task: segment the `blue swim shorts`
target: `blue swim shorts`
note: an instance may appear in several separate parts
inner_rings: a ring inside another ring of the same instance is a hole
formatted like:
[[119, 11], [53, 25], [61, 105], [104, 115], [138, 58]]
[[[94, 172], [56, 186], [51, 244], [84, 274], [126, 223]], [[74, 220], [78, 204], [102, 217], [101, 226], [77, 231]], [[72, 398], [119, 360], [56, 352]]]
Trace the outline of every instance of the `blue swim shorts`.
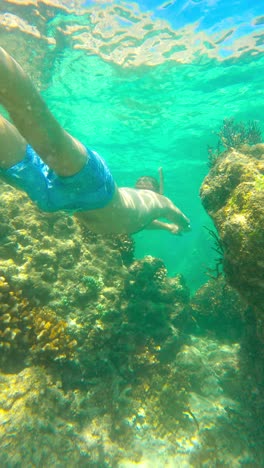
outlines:
[[26, 152], [24, 159], [15, 165], [7, 169], [0, 169], [0, 175], [4, 180], [17, 188], [26, 192], [33, 202], [35, 202], [41, 210], [48, 212], [55, 212], [60, 210], [74, 212], [79, 211], [94, 210], [106, 206], [111, 200], [114, 194], [115, 186], [113, 178], [104, 160], [95, 152], [87, 149], [87, 161], [84, 167], [77, 173], [72, 176], [63, 177], [58, 175], [43, 162], [39, 156], [30, 145], [27, 145]]

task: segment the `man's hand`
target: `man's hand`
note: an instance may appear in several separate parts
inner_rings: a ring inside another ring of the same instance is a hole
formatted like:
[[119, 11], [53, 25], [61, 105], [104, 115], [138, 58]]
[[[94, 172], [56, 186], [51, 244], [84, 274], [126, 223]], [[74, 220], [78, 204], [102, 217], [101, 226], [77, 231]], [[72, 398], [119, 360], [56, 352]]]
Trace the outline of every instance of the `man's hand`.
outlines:
[[172, 233], [170, 234], [177, 235], [181, 235], [181, 229], [175, 224], [169, 224], [168, 222], [167, 227], [168, 231]]
[[189, 232], [191, 229], [190, 225], [184, 228], [181, 227], [176, 224], [171, 223], [167, 223], [167, 230], [173, 234], [174, 235], [182, 235], [183, 232]]
[[168, 223], [161, 221], [157, 220], [153, 220], [149, 225], [145, 227], [145, 229], [152, 230], [165, 230], [169, 232], [174, 235], [181, 235], [183, 232], [187, 232], [191, 230], [190, 225], [187, 230], [187, 228], [182, 228], [178, 225], [173, 223]]

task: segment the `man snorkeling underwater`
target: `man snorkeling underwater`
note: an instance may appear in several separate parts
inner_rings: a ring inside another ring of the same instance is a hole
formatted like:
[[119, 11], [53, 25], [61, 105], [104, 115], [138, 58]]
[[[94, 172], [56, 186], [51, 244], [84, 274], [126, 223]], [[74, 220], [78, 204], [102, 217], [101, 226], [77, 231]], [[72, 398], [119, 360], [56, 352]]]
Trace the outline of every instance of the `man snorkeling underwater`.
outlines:
[[[174, 204], [169, 198], [152, 190], [122, 187], [118, 188], [105, 162], [96, 152], [89, 149], [63, 129], [53, 115], [30, 79], [19, 64], [2, 48], [0, 48], [0, 102], [7, 110], [14, 124], [12, 124], [0, 115], [0, 176], [7, 182], [15, 187], [25, 191], [41, 210], [48, 212], [65, 211], [74, 215], [91, 230], [100, 233], [132, 234], [143, 229], [166, 229], [176, 235], [190, 230], [190, 221]], [[163, 223], [157, 218], [166, 218], [170, 223]]]

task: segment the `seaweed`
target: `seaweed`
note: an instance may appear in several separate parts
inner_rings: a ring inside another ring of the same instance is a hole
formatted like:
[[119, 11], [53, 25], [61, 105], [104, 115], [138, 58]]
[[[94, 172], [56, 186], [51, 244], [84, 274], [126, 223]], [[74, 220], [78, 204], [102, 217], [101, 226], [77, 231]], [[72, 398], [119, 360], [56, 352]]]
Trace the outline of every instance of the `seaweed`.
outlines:
[[218, 256], [213, 260], [215, 260], [215, 264], [214, 268], [209, 268], [208, 266], [206, 273], [209, 278], [217, 280], [219, 277], [223, 275], [223, 268], [224, 248], [223, 243], [222, 241], [216, 232], [206, 226], [204, 226], [204, 227], [212, 238], [213, 240], [213, 244], [212, 249], [216, 252]]
[[213, 167], [218, 158], [223, 151], [231, 149], [237, 149], [246, 144], [250, 145], [254, 145], [262, 141], [262, 134], [261, 129], [258, 123], [253, 120], [249, 120], [248, 122], [236, 121], [232, 118], [227, 118], [223, 120], [222, 128], [215, 134], [219, 137], [215, 147], [208, 145], [207, 151], [208, 153], [208, 164], [210, 168]]

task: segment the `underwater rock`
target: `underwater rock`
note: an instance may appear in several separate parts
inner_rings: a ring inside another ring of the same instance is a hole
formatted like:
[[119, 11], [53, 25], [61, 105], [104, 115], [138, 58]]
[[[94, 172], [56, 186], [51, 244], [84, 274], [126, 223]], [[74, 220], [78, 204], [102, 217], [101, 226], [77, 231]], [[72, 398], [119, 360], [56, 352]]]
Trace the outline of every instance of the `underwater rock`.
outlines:
[[[238, 291], [242, 300], [243, 332], [240, 338], [241, 348], [239, 356], [241, 391], [241, 401], [248, 412], [248, 423], [252, 437], [257, 441], [259, 452], [263, 451], [263, 443], [258, 436], [263, 430], [263, 394], [262, 390], [264, 382], [263, 363], [264, 321], [264, 189], [264, 143], [251, 146], [245, 144], [236, 149], [230, 149], [217, 157], [212, 168], [202, 184], [201, 191], [201, 197], [204, 207], [212, 218], [218, 232], [223, 258], [221, 259], [227, 283]], [[224, 320], [228, 327], [228, 335], [232, 334], [235, 339], [231, 326], [236, 325], [240, 330], [238, 315], [233, 315], [238, 313], [241, 306], [238, 302], [232, 306], [233, 298], [228, 289], [224, 297], [222, 297], [222, 305], [214, 303], [220, 299], [219, 292], [215, 291], [211, 301], [211, 310], [214, 315], [220, 313], [225, 302], [231, 300], [230, 306], [226, 305]], [[209, 285], [202, 288], [196, 295], [194, 299], [194, 310], [199, 313], [197, 320], [203, 320], [204, 309], [202, 303], [208, 299], [208, 293], [211, 288]], [[218, 328], [220, 332], [224, 333], [224, 325], [219, 322]], [[211, 317], [211, 320], [218, 322], [217, 317]], [[203, 311], [201, 315], [199, 309], [201, 304]], [[232, 317], [228, 315], [232, 310]], [[233, 412], [229, 414], [233, 419]], [[249, 459], [248, 463], [254, 465]]]
[[213, 220], [220, 237], [221, 244], [223, 248], [223, 267], [228, 283], [237, 289], [241, 296], [251, 305], [255, 307], [260, 311], [263, 319], [264, 277], [264, 179], [264, 144], [258, 144], [253, 146], [244, 145], [238, 150], [231, 149], [220, 156], [204, 181], [200, 192], [203, 205]]

